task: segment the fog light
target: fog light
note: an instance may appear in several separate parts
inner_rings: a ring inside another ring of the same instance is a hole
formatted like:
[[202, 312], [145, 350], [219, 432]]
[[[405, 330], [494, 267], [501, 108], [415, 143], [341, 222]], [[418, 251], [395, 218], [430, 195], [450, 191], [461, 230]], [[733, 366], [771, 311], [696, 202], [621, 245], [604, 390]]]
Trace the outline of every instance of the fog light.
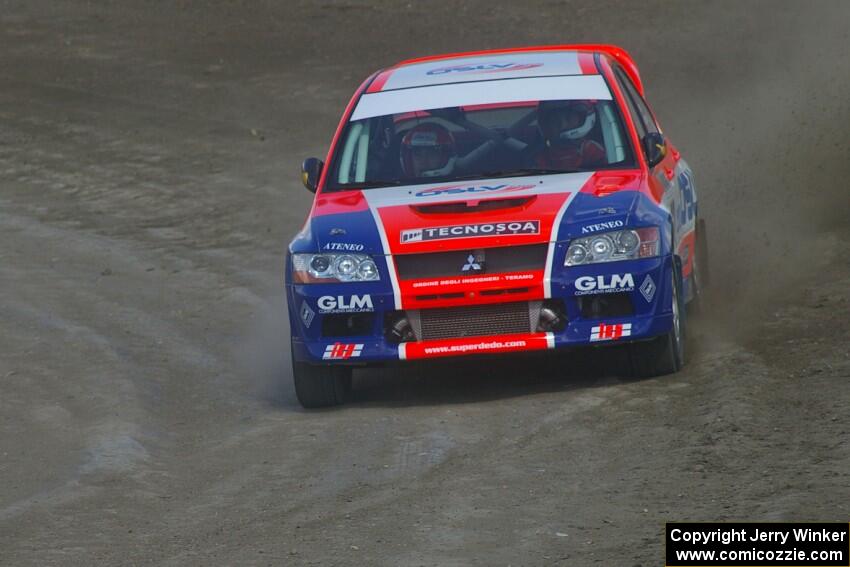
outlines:
[[567, 320], [564, 307], [563, 302], [550, 300], [543, 303], [540, 312], [538, 326], [538, 332], [558, 332], [563, 330], [566, 326]]
[[389, 339], [397, 343], [412, 341], [416, 338], [412, 327], [406, 315], [401, 314], [392, 322], [388, 329]]

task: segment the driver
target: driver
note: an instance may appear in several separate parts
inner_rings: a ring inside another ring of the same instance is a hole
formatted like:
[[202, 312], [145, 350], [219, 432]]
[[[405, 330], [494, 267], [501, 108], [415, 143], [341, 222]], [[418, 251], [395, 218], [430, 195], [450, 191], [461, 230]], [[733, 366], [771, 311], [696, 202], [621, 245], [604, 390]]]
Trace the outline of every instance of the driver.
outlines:
[[401, 167], [404, 174], [410, 178], [429, 177], [441, 177], [449, 175], [454, 171], [458, 158], [454, 138], [449, 130], [443, 126], [435, 123], [423, 123], [412, 128], [402, 137], [400, 152]]
[[557, 101], [555, 102], [541, 102], [538, 109], [538, 126], [544, 142], [544, 147], [535, 158], [536, 165], [542, 168], [572, 170], [592, 167], [605, 164], [607, 160], [606, 152], [601, 144], [586, 137], [596, 124], [596, 111], [587, 101]]

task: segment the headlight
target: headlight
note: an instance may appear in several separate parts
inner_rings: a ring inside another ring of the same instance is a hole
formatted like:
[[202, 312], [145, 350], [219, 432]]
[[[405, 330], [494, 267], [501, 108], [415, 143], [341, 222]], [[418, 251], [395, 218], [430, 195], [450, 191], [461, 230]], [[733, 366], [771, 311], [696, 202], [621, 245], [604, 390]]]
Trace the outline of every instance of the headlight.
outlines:
[[603, 233], [588, 237], [578, 238], [571, 242], [566, 255], [565, 266], [572, 266], [658, 256], [660, 248], [659, 229], [655, 227], [642, 228]]
[[359, 254], [293, 254], [292, 259], [294, 281], [298, 283], [315, 283], [376, 281], [380, 279], [377, 266], [371, 257]]

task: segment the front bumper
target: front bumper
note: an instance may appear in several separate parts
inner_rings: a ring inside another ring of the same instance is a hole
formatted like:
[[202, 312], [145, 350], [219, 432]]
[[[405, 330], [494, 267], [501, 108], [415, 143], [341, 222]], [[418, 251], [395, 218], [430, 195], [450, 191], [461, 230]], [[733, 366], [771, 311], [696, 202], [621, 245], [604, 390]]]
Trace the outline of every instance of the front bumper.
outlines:
[[[299, 362], [362, 365], [381, 362], [473, 355], [534, 351], [590, 345], [600, 345], [647, 339], [668, 333], [672, 324], [672, 265], [670, 256], [608, 263], [559, 269], [548, 282], [541, 281], [522, 300], [562, 300], [566, 311], [566, 325], [555, 331], [543, 331], [410, 341], [397, 344], [387, 339], [387, 313], [397, 313], [396, 296], [386, 283], [288, 285], [287, 290], [294, 359]], [[591, 306], [616, 295], [619, 305], [629, 305], [628, 312], [606, 313]], [[357, 321], [350, 330], [340, 329], [339, 320]], [[475, 303], [481, 300], [480, 296], [469, 301]], [[402, 307], [407, 303], [401, 296]], [[458, 328], [458, 336], [465, 331]]]

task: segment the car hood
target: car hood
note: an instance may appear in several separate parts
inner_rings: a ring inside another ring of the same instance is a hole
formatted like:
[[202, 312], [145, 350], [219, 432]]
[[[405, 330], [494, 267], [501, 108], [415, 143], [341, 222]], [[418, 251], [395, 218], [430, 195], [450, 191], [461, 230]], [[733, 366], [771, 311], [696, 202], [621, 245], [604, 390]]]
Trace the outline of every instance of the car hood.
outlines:
[[639, 170], [588, 172], [507, 178], [324, 193], [317, 196], [307, 225], [293, 243], [292, 250], [318, 248], [323, 251], [375, 254], [405, 254], [533, 244], [566, 240], [581, 235], [627, 225], [635, 209], [642, 178]]

